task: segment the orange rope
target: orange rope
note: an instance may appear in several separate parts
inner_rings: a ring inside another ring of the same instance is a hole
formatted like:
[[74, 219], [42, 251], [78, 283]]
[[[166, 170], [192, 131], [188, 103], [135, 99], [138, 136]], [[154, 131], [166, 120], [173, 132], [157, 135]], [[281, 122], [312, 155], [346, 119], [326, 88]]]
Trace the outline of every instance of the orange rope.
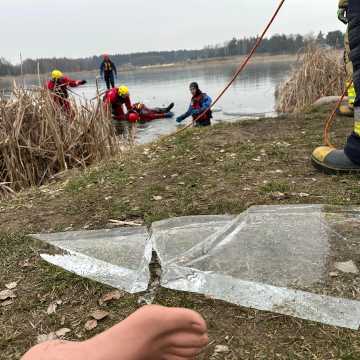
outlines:
[[190, 127], [205, 115], [208, 111], [212, 109], [215, 105], [225, 93], [235, 81], [240, 74], [245, 68], [258, 48], [261, 44], [265, 36], [284, 4], [286, 0], [281, 0], [281, 1], [272, 17], [265, 28], [260, 37], [258, 37], [256, 42], [252, 49], [238, 69], [235, 73], [233, 77], [226, 86], [212, 103], [208, 109], [207, 109], [194, 120], [194, 122], [188, 125], [174, 133], [171, 134], [163, 138], [163, 140], [178, 134], [186, 129]]
[[348, 86], [346, 88], [343, 93], [332, 112], [329, 118], [326, 120], [324, 128], [323, 137], [324, 144], [332, 148], [336, 147], [332, 145], [330, 141], [329, 134], [331, 128], [335, 119], [335, 116], [337, 111], [344, 99], [348, 91], [353, 84], [353, 82], [350, 82]]

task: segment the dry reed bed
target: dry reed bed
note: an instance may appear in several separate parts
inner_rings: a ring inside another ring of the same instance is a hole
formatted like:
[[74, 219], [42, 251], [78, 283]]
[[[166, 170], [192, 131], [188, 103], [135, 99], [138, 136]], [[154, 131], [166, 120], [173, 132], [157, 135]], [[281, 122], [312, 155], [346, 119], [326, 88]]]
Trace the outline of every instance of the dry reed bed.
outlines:
[[36, 91], [27, 91], [21, 88], [14, 88], [10, 99], [0, 98], [0, 193], [16, 191], [26, 187], [41, 185], [65, 170], [76, 167], [85, 167], [98, 161], [112, 157], [120, 151], [120, 143], [114, 132], [111, 122], [104, 112], [100, 101], [78, 105], [72, 101], [73, 116], [71, 119], [55, 105], [48, 91], [40, 89]]
[[277, 111], [283, 113], [297, 113], [302, 111], [313, 104], [318, 99], [325, 96], [340, 95], [344, 92], [346, 75], [344, 67], [341, 63], [338, 51], [322, 49], [314, 44], [307, 46], [303, 53], [299, 54], [298, 59], [290, 75], [289, 79], [279, 86], [277, 90]]

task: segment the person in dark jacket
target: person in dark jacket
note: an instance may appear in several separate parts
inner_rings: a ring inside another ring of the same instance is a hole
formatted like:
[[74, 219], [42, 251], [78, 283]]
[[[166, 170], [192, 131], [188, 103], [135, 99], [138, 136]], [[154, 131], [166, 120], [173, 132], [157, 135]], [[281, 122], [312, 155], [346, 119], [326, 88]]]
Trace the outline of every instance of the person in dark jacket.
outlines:
[[190, 116], [192, 116], [194, 123], [195, 121], [195, 126], [200, 127], [212, 125], [211, 124], [212, 113], [210, 108], [212, 100], [209, 96], [201, 91], [199, 87], [198, 83], [194, 82], [190, 84], [190, 89], [192, 96], [191, 102], [187, 112], [177, 118], [176, 120], [179, 124], [181, 122]]
[[360, 173], [360, 35], [360, 0], [347, 0], [346, 18], [348, 22], [349, 43], [350, 49], [350, 59], [353, 65], [353, 79], [356, 95], [354, 105], [354, 126], [353, 131], [348, 138], [344, 149], [336, 149], [326, 146], [319, 147], [313, 152], [312, 159], [313, 165], [322, 171], [329, 173], [353, 172]]
[[109, 55], [105, 54], [104, 56], [103, 54], [103, 62], [101, 63], [100, 70], [100, 75], [106, 83], [107, 88], [108, 90], [111, 88], [115, 88], [115, 77], [117, 77], [117, 70], [115, 65], [110, 59]]

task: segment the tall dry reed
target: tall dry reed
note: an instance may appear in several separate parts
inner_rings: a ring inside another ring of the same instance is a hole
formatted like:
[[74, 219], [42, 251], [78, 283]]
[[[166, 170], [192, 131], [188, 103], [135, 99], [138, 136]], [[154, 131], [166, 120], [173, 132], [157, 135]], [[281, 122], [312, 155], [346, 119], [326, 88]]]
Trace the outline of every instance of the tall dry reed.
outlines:
[[9, 99], [0, 96], [0, 192], [16, 191], [26, 187], [42, 185], [58, 174], [68, 169], [76, 167], [84, 167], [117, 154], [120, 150], [120, 144], [109, 119], [104, 111], [100, 100], [92, 103], [77, 104], [72, 100], [71, 105], [74, 113], [70, 118], [54, 104], [50, 93], [46, 90], [29, 91], [15, 87]]
[[326, 96], [341, 95], [344, 89], [346, 76], [344, 67], [341, 63], [339, 53], [333, 50], [328, 50], [321, 48], [315, 44], [310, 44], [305, 48], [304, 52], [300, 54], [296, 63], [291, 72], [289, 79], [279, 86], [277, 90], [277, 111], [283, 113], [301, 112], [320, 98]]

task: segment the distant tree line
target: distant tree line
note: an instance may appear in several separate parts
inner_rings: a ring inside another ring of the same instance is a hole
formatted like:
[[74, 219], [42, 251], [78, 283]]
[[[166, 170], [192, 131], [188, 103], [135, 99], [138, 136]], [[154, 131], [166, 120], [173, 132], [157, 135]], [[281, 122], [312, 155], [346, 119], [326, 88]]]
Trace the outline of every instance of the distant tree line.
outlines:
[[[110, 56], [117, 66], [129, 68], [139, 66], [159, 65], [173, 63], [232, 56], [247, 54], [251, 49], [256, 41], [256, 37], [238, 39], [234, 38], [224, 44], [212, 46], [207, 46], [200, 50], [155, 51], [149, 52], [141, 52], [130, 54], [117, 54]], [[287, 35], [275, 35], [264, 40], [257, 52], [261, 54], [292, 54], [299, 51], [310, 41], [317, 41], [321, 46], [335, 48], [343, 48], [344, 34], [340, 31], [333, 31], [326, 34], [320, 32], [317, 36]], [[26, 59], [22, 65], [22, 70], [24, 74], [36, 74], [39, 68], [40, 73], [46, 73], [57, 67], [65, 72], [89, 71], [98, 69], [101, 61], [101, 56], [93, 56], [91, 57], [75, 59], [61, 58], [54, 58]], [[21, 66], [12, 64], [4, 58], [0, 57], [0, 76], [21, 74]]]

